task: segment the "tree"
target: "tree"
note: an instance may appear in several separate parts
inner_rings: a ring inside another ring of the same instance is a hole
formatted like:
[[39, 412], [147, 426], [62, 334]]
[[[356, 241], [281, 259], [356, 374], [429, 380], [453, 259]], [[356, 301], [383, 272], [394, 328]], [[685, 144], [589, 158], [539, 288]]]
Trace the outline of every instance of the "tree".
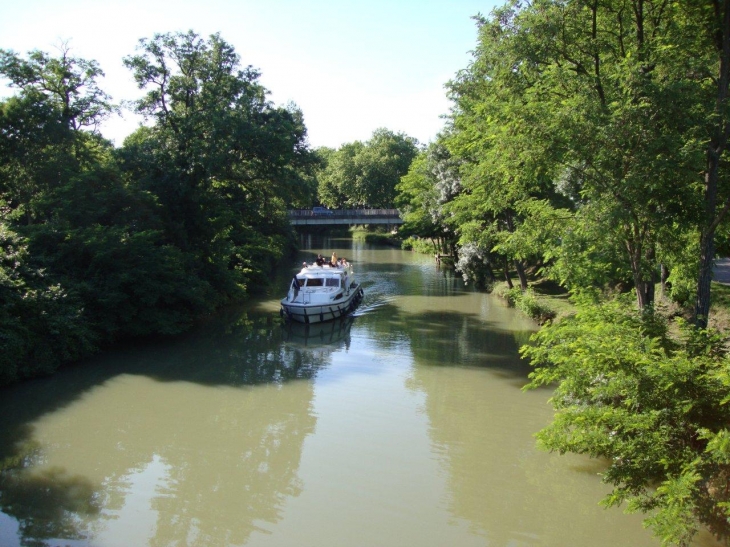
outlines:
[[542, 329], [522, 351], [538, 368], [532, 373], [529, 388], [558, 383], [552, 401], [557, 411], [553, 423], [538, 434], [539, 443], [549, 450], [586, 454], [603, 460], [608, 465], [602, 479], [614, 487], [603, 503], [609, 507], [626, 503], [629, 511], [651, 512], [646, 522], [665, 545], [687, 546], [700, 525], [706, 525], [719, 539], [730, 537], [730, 498], [727, 487], [730, 470], [730, 410], [726, 404], [730, 395], [730, 369], [722, 337], [715, 333], [684, 327], [681, 341], [669, 335], [666, 323], [652, 313], [638, 314], [625, 303], [614, 302], [597, 306], [592, 303], [583, 304], [576, 315]]
[[358, 169], [355, 159], [365, 146], [359, 141], [342, 145], [338, 150], [329, 150], [320, 152], [325, 159], [323, 168], [318, 175], [318, 197], [321, 203], [332, 208], [352, 207], [358, 205], [357, 190]]
[[[705, 66], [700, 66], [701, 73], [699, 77], [714, 94], [712, 108], [706, 115], [705, 138], [709, 137], [705, 144], [706, 158], [703, 186], [704, 218], [700, 231], [700, 255], [695, 304], [695, 323], [700, 327], [706, 327], [709, 315], [711, 296], [710, 292], [713, 260], [715, 256], [715, 240], [718, 227], [730, 209], [730, 193], [727, 188], [727, 174], [723, 166], [727, 158], [730, 133], [730, 0], [715, 0], [709, 3], [691, 3], [688, 9], [687, 20], [691, 22], [699, 21], [699, 29], [695, 27], [693, 36], [701, 37], [702, 41], [697, 51], [705, 62]], [[716, 76], [706, 69], [714, 65], [716, 69]]]
[[364, 143], [357, 141], [346, 144], [329, 156], [325, 169], [320, 173], [319, 199], [322, 203], [331, 207], [359, 207], [366, 206], [384, 208], [389, 208], [393, 206], [396, 194], [396, 186], [402, 176], [406, 174], [410, 165], [417, 153], [417, 140], [400, 133], [395, 133], [382, 128], [374, 131], [371, 139]]
[[572, 208], [572, 203], [556, 190], [554, 183], [560, 152], [549, 134], [550, 117], [535, 92], [535, 85], [531, 71], [536, 62], [531, 48], [524, 48], [519, 39], [516, 9], [505, 8], [497, 12], [492, 20], [478, 19], [480, 40], [473, 63], [448, 85], [451, 98], [454, 104], [450, 120], [450, 132], [444, 142], [452, 156], [460, 161], [461, 191], [446, 208], [451, 214], [451, 221], [460, 238], [460, 245], [493, 262], [500, 262], [510, 287], [509, 264], [513, 266], [519, 277], [522, 290], [527, 290], [527, 267], [541, 263], [541, 259], [555, 240], [555, 216], [564, 215], [560, 208]]
[[19, 90], [19, 94], [0, 103], [0, 132], [3, 136], [0, 146], [0, 190], [6, 197], [8, 204], [30, 224], [38, 220], [39, 212], [33, 203], [51, 189], [67, 181], [72, 174], [82, 169], [85, 161], [86, 142], [97, 137], [88, 134], [81, 129], [97, 130], [100, 122], [114, 110], [107, 95], [98, 87], [97, 80], [103, 73], [96, 62], [71, 56], [69, 48], [65, 45], [60, 48], [60, 57], [54, 57], [37, 50], [30, 52], [26, 59], [9, 50], [0, 50], [0, 74], [9, 80], [10, 86]]
[[450, 85], [455, 104], [453, 119], [456, 138], [452, 152], [465, 156], [469, 170], [481, 164], [480, 176], [493, 180], [487, 200], [499, 194], [509, 197], [494, 209], [506, 213], [516, 197], [506, 191], [533, 178], [553, 186], [556, 192], [564, 194], [579, 223], [602, 222], [605, 248], [621, 248], [640, 309], [652, 305], [662, 255], [672, 247], [662, 242], [676, 235], [677, 227], [686, 231], [701, 223], [702, 200], [699, 191], [702, 167], [704, 126], [712, 116], [713, 101], [708, 101], [708, 69], [714, 62], [703, 43], [708, 25], [702, 19], [710, 10], [651, 1], [629, 4], [617, 2], [538, 2], [525, 7], [515, 1], [496, 11], [490, 19], [480, 19], [480, 40], [473, 64]]
[[359, 176], [356, 183], [356, 192], [359, 198], [359, 205], [367, 205], [377, 208], [388, 208], [393, 206], [396, 193], [395, 188], [402, 176], [406, 174], [410, 165], [417, 153], [417, 141], [403, 133], [395, 133], [382, 128], [374, 131], [372, 136], [365, 146], [356, 157], [355, 163], [359, 169]]
[[396, 203], [404, 219], [404, 224], [400, 230], [401, 235], [429, 239], [434, 242], [435, 252], [452, 254], [456, 243], [456, 236], [447, 221], [444, 205], [450, 201], [459, 193], [461, 186], [457, 161], [453, 159], [443, 144], [437, 141], [431, 144], [412, 161], [407, 174], [403, 176], [396, 186], [397, 195]]
[[60, 57], [51, 57], [47, 53], [36, 50], [30, 52], [26, 60], [9, 50], [0, 50], [0, 73], [10, 80], [11, 85], [28, 93], [31, 89], [43, 94], [60, 112], [62, 122], [73, 130], [87, 129], [98, 130], [100, 122], [107, 118], [116, 108], [110, 103], [110, 97], [98, 87], [97, 79], [105, 75], [97, 62], [70, 56], [70, 47], [64, 43], [59, 48]]
[[250, 66], [243, 69], [233, 47], [216, 34], [205, 40], [190, 30], [186, 33], [159, 34], [140, 41], [140, 54], [124, 58], [138, 85], [147, 92], [136, 104], [137, 111], [156, 122], [151, 129], [141, 131], [125, 144], [124, 163], [132, 181], [154, 194], [163, 206], [165, 232], [169, 242], [195, 257], [200, 275], [225, 299], [242, 295], [252, 276], [259, 277], [283, 252], [290, 231], [285, 214], [285, 206], [303, 197], [300, 173], [315, 160], [308, 149], [302, 114], [293, 106], [277, 109], [266, 100], [267, 91], [258, 83], [259, 72]]

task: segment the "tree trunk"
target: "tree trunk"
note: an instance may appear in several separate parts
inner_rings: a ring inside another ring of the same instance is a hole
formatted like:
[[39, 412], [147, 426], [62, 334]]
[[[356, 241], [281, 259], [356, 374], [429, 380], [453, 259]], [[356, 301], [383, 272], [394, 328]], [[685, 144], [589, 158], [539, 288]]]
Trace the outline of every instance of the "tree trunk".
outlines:
[[696, 297], [694, 323], [699, 328], [706, 328], [708, 325], [709, 313], [711, 301], [711, 289], [712, 271], [714, 255], [714, 230], [702, 231], [700, 243], [700, 258], [698, 279], [696, 291]]
[[494, 272], [490, 263], [489, 262], [486, 266], [488, 275], [489, 275], [490, 280], [492, 283], [496, 282], [496, 278]]
[[718, 186], [721, 160], [726, 148], [730, 131], [730, 122], [727, 117], [728, 85], [730, 78], [730, 0], [723, 0], [720, 8], [720, 0], [716, 5], [721, 11], [720, 41], [718, 45], [720, 58], [717, 97], [715, 111], [717, 121], [707, 149], [707, 163], [705, 177], [705, 223], [701, 229], [699, 267], [696, 294], [694, 324], [700, 328], [707, 328], [710, 306], [712, 270], [714, 258], [715, 246], [714, 238], [716, 229], [730, 206], [730, 200], [725, 199], [723, 210], [718, 214], [717, 209]]
[[524, 266], [520, 260], [514, 260], [514, 265], [520, 281], [520, 285], [523, 292], [527, 290], [528, 286], [527, 276], [526, 275]]
[[666, 296], [667, 288], [667, 282], [669, 275], [669, 271], [665, 264], [661, 264], [660, 268], [661, 268], [660, 282], [661, 284], [661, 297], [663, 300]]
[[655, 300], [655, 285], [653, 280], [646, 280], [639, 277], [639, 279], [635, 281], [637, 297], [637, 303], [640, 310], [645, 310], [652, 306]]
[[632, 235], [626, 240], [625, 244], [629, 256], [632, 276], [636, 293], [637, 303], [638, 310], [643, 310], [654, 303], [654, 283], [653, 276], [648, 280], [644, 276], [645, 266], [645, 260], [651, 264], [651, 258], [652, 252], [648, 252], [646, 258], [644, 257], [643, 246], [645, 235], [644, 231], [634, 226], [631, 230]]
[[511, 280], [509, 273], [509, 263], [507, 258], [505, 257], [504, 259], [503, 268], [505, 279], [507, 283], [509, 289], [513, 289], [514, 286]]

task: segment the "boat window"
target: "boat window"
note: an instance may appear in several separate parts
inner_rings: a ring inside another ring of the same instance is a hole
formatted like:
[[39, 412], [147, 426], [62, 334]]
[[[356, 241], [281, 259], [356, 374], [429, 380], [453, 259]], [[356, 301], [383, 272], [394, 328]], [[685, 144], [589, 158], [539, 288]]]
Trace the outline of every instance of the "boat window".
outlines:
[[329, 287], [339, 287], [340, 283], [338, 278], [327, 278], [326, 281], [326, 286]]
[[307, 280], [307, 287], [310, 287], [323, 286], [323, 279], [321, 278], [310, 278], [308, 279]]

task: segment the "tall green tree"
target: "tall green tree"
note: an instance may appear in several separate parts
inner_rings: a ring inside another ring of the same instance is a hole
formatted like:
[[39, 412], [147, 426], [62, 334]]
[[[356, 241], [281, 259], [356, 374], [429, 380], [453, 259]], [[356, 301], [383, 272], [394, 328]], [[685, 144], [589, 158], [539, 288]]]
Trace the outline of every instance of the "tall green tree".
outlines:
[[431, 144], [412, 161], [407, 174], [403, 176], [396, 186], [397, 195], [396, 203], [404, 219], [404, 224], [400, 230], [401, 235], [429, 239], [434, 242], [435, 251], [439, 253], [452, 254], [456, 243], [456, 234], [447, 220], [444, 205], [450, 201], [460, 192], [461, 184], [458, 169], [458, 162], [453, 159], [443, 144], [437, 141]]
[[329, 149], [320, 152], [323, 158], [323, 167], [318, 174], [318, 198], [321, 203], [332, 208], [354, 207], [358, 204], [357, 193], [357, 183], [359, 172], [355, 159], [365, 146], [359, 140], [351, 143], [346, 143], [336, 150]]
[[478, 202], [491, 204], [489, 213], [501, 216], [507, 234], [522, 221], [515, 206], [528, 196], [555, 202], [556, 194], [563, 194], [579, 223], [601, 222], [604, 248], [623, 249], [624, 262], [636, 291], [639, 308], [652, 305], [662, 249], [661, 240], [672, 225], [695, 226], [699, 218], [698, 159], [702, 155], [692, 131], [706, 120], [700, 84], [685, 75], [693, 73], [690, 56], [676, 57], [676, 50], [690, 46], [678, 21], [687, 21], [679, 5], [648, 1], [630, 5], [622, 0], [607, 3], [555, 2], [547, 0], [524, 6], [514, 1], [480, 22], [479, 44], [473, 64], [450, 85], [454, 99], [455, 153], [471, 158], [466, 167], [475, 173], [474, 184], [488, 186]]
[[375, 130], [370, 139], [364, 143], [357, 141], [345, 144], [329, 156], [326, 166], [320, 174], [319, 198], [322, 203], [330, 207], [362, 207], [389, 208], [393, 207], [396, 195], [396, 187], [401, 177], [406, 174], [411, 163], [418, 153], [418, 144], [416, 140], [402, 133], [396, 133], [383, 128]]
[[[16, 90], [16, 94], [0, 103], [0, 227], [2, 241], [0, 319], [3, 358], [0, 362], [0, 383], [52, 372], [63, 363], [82, 357], [97, 347], [103, 339], [89, 313], [89, 305], [100, 292], [87, 300], [80, 287], [91, 280], [80, 280], [81, 272], [66, 275], [62, 270], [69, 265], [58, 262], [58, 243], [69, 240], [67, 213], [83, 208], [82, 201], [70, 202], [60, 199], [62, 194], [81, 180], [97, 161], [97, 152], [109, 146], [92, 130], [112, 109], [105, 94], [97, 87], [96, 80], [102, 74], [96, 63], [71, 56], [65, 47], [57, 58], [35, 50], [25, 58], [11, 51], [0, 50], [0, 72]], [[89, 185], [96, 182], [93, 178], [83, 181]]]
[[31, 89], [41, 94], [56, 107], [63, 123], [73, 130], [89, 129], [93, 131], [98, 131], [100, 123], [115, 110], [108, 95], [98, 86], [98, 79], [105, 75], [96, 61], [74, 57], [68, 44], [62, 44], [59, 49], [59, 55], [55, 58], [44, 52], [35, 49], [25, 58], [10, 50], [0, 50], [0, 73], [10, 81], [11, 85], [28, 93]]
[[4, 192], [9, 206], [23, 216], [27, 225], [42, 219], [34, 203], [51, 189], [67, 182], [72, 175], [84, 168], [86, 142], [97, 137], [88, 133], [96, 131], [100, 123], [114, 111], [108, 95], [98, 87], [97, 80], [103, 73], [96, 62], [72, 56], [68, 47], [63, 45], [57, 58], [36, 49], [24, 57], [10, 50], [0, 50], [0, 72], [9, 82], [9, 86], [18, 90], [18, 94], [2, 102], [0, 106], [0, 129], [4, 138], [0, 141], [0, 191]]
[[715, 0], [706, 3], [700, 2], [688, 2], [686, 20], [690, 22], [687, 34], [696, 44], [695, 53], [699, 58], [697, 79], [707, 93], [705, 104], [711, 107], [704, 110], [706, 124], [702, 124], [696, 138], [705, 143], [705, 158], [703, 188], [704, 221], [701, 225], [699, 243], [700, 255], [695, 304], [695, 323], [700, 327], [706, 327], [710, 311], [712, 267], [715, 256], [715, 241], [718, 228], [730, 209], [730, 192], [726, 167], [730, 134], [730, 0]]
[[550, 250], [544, 246], [554, 241], [555, 224], [553, 210], [574, 205], [557, 191], [553, 182], [556, 173], [559, 153], [548, 134], [549, 115], [535, 94], [534, 67], [538, 65], [533, 48], [524, 48], [519, 42], [516, 8], [506, 7], [496, 12], [493, 19], [478, 19], [479, 41], [474, 60], [448, 87], [454, 105], [450, 120], [451, 130], [445, 143], [452, 155], [460, 161], [462, 191], [447, 208], [452, 213], [451, 220], [459, 234], [461, 248], [476, 250], [478, 256], [488, 255], [501, 264], [510, 285], [509, 265], [517, 272], [522, 290], [527, 288], [527, 267], [541, 264], [542, 256]]
[[306, 140], [306, 131], [300, 111], [294, 107], [274, 107], [267, 99], [267, 90], [258, 82], [259, 72], [251, 67], [242, 68], [233, 47], [216, 34], [206, 39], [190, 32], [161, 34], [140, 41], [138, 54], [125, 58], [125, 64], [132, 70], [137, 84], [147, 93], [136, 102], [136, 110], [154, 122], [152, 128], [142, 130], [126, 143], [123, 157], [130, 179], [155, 195], [163, 207], [164, 225], [168, 241], [195, 258], [201, 275], [223, 299], [242, 295], [252, 277], [259, 277], [285, 249], [289, 231], [284, 208], [292, 201], [286, 197], [301, 194], [303, 182], [297, 173], [314, 161]]

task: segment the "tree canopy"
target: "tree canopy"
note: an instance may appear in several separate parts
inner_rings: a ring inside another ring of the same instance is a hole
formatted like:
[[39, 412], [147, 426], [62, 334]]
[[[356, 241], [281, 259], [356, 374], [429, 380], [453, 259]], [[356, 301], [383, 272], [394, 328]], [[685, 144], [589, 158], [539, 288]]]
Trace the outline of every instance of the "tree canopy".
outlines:
[[393, 207], [396, 195], [396, 187], [402, 176], [406, 174], [418, 151], [418, 141], [402, 133], [396, 133], [382, 128], [375, 131], [370, 139], [364, 143], [357, 141], [342, 145], [338, 150], [322, 152], [322, 157], [325, 162], [318, 174], [319, 185], [318, 190], [319, 199], [323, 204], [333, 208], [346, 207], [363, 207], [388, 208]]
[[196, 318], [260, 288], [274, 262], [292, 245], [292, 233], [284, 210], [293, 203], [312, 203], [317, 159], [309, 149], [302, 112], [292, 104], [280, 108], [271, 103], [255, 69], [241, 66], [237, 53], [217, 34], [205, 39], [193, 32], [158, 34], [140, 41], [138, 51], [123, 60], [144, 94], [133, 104], [148, 120], [116, 150], [98, 134], [98, 123], [116, 109], [97, 83], [102, 71], [96, 62], [73, 57], [65, 46], [57, 57], [34, 50], [25, 57], [10, 51], [0, 51], [0, 72], [18, 92], [0, 103], [0, 350], [0, 383], [51, 371], [110, 342], [128, 336], [177, 333], [189, 327]]

